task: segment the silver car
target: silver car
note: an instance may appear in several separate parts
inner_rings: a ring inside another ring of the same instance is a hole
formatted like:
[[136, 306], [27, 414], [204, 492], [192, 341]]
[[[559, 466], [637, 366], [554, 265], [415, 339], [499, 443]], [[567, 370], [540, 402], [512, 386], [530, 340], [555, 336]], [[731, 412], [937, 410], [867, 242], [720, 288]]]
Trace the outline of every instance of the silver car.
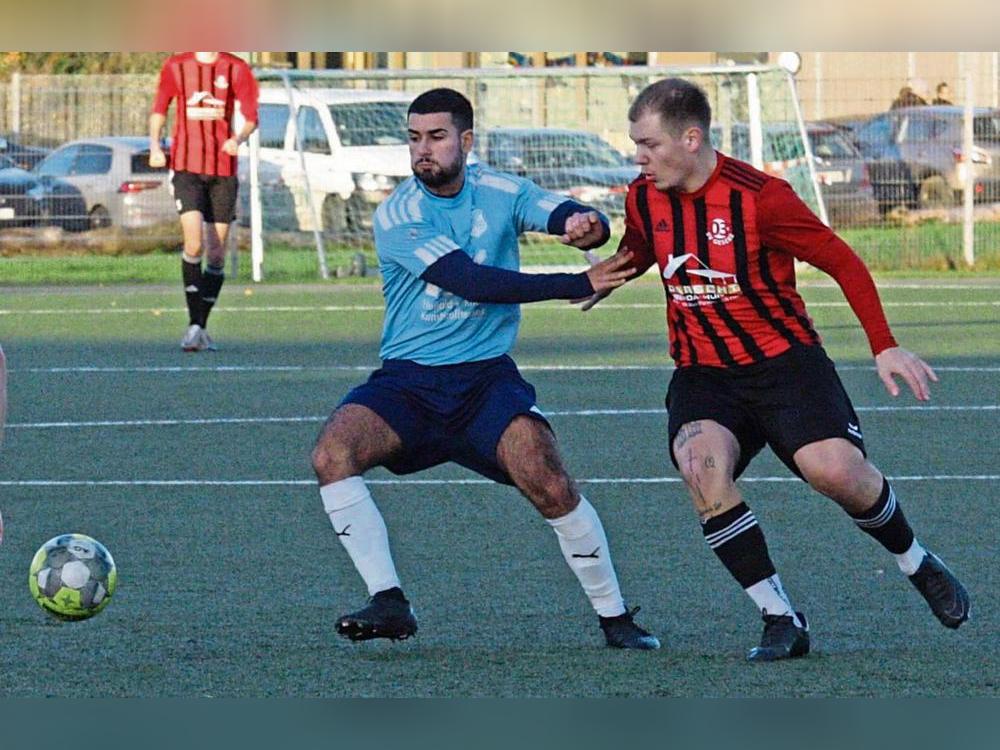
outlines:
[[167, 168], [151, 168], [148, 163], [149, 153], [147, 137], [110, 136], [76, 140], [60, 146], [35, 166], [33, 172], [42, 179], [58, 179], [74, 185], [84, 196], [90, 228], [117, 227], [134, 229], [175, 221], [177, 217]]

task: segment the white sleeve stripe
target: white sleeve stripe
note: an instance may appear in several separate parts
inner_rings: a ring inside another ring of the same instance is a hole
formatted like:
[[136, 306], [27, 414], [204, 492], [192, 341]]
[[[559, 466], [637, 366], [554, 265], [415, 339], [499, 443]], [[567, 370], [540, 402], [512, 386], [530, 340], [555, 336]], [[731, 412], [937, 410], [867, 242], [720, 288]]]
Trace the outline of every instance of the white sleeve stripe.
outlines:
[[423, 247], [419, 247], [414, 251], [414, 255], [424, 263], [428, 267], [434, 263], [437, 259], [437, 257], [430, 253]]
[[440, 235], [431, 240], [428, 244], [430, 247], [443, 250], [445, 252], [451, 252], [459, 247], [456, 243], [446, 236]]
[[382, 228], [382, 229], [387, 231], [394, 225], [389, 217], [386, 204], [382, 204], [376, 211], [375, 216]]
[[546, 211], [551, 212], [560, 205], [561, 201], [556, 201], [549, 197], [544, 197], [537, 202], [537, 206], [542, 209]]
[[421, 195], [416, 193], [408, 199], [407, 204], [410, 216], [412, 221], [420, 221], [422, 217], [420, 209]]
[[395, 200], [392, 200], [389, 206], [389, 211], [394, 225], [402, 223], [405, 220], [399, 211], [399, 199]]

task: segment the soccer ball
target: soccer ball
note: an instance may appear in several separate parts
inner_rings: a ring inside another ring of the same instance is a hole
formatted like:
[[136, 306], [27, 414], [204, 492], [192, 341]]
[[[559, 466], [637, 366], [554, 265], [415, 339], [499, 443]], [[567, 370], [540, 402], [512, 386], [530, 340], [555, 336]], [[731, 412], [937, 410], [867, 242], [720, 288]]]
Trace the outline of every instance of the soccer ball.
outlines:
[[109, 602], [116, 588], [117, 572], [112, 556], [101, 543], [85, 535], [73, 533], [57, 536], [45, 543], [36, 553], [30, 566], [29, 587], [37, 603], [50, 614], [65, 620], [80, 620], [89, 618], [101, 611]]

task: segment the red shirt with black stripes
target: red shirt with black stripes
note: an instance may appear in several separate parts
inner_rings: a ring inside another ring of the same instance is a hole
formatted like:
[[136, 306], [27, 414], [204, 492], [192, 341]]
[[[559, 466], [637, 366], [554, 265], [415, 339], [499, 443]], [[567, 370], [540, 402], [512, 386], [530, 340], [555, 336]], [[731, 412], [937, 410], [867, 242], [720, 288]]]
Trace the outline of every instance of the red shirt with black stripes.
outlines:
[[834, 277], [865, 330], [873, 355], [896, 345], [888, 325], [872, 277], [859, 257], [803, 203], [786, 181], [768, 175], [745, 163], [717, 152], [718, 164], [707, 182], [697, 192], [661, 191], [641, 176], [630, 185], [626, 202], [626, 231], [620, 245], [633, 251], [636, 269], [643, 272], [656, 262], [667, 298], [667, 317], [671, 356], [678, 366], [699, 365], [731, 367], [755, 363], [781, 354], [793, 346], [821, 343], [796, 287], [794, 260], [805, 261]]
[[171, 169], [215, 176], [230, 176], [236, 174], [236, 158], [222, 151], [222, 144], [233, 135], [232, 125], [236, 102], [240, 107], [240, 113], [246, 121], [257, 122], [258, 85], [247, 63], [234, 55], [222, 51], [213, 64], [200, 63], [192, 51], [168, 57], [162, 68], [152, 112], [165, 116], [172, 99], [177, 98], [176, 119], [172, 133]]

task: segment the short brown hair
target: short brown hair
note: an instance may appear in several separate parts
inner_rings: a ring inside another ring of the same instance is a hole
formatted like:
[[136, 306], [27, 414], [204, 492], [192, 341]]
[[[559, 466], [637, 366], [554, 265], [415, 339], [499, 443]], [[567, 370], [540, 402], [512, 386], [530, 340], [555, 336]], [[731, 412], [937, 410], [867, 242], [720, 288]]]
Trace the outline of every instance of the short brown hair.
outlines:
[[639, 95], [630, 106], [628, 113], [629, 120], [635, 122], [647, 111], [658, 113], [665, 128], [675, 137], [679, 137], [685, 128], [695, 125], [701, 128], [707, 137], [710, 132], [711, 120], [711, 108], [704, 90], [687, 80], [678, 78], [667, 78], [649, 85]]

